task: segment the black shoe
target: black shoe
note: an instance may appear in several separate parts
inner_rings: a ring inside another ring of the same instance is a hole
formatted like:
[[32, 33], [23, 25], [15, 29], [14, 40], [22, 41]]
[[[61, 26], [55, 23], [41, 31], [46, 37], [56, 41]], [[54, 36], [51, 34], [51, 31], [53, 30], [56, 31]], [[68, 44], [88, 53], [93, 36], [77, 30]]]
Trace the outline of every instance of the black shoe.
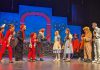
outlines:
[[13, 63], [13, 61], [9, 61], [9, 63]]
[[40, 61], [44, 61], [41, 57], [40, 60]]

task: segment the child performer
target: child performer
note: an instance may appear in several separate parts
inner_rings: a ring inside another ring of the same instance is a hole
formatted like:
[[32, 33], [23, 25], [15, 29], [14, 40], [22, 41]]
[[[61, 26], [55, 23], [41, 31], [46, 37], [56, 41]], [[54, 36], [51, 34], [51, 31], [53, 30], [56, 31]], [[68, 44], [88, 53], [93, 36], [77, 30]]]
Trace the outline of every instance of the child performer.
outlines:
[[30, 61], [32, 57], [32, 61], [35, 61], [36, 59], [36, 49], [37, 37], [36, 33], [31, 33], [30, 38], [30, 43], [29, 47], [28, 60]]
[[53, 49], [53, 53], [55, 53], [56, 57], [54, 61], [58, 60], [59, 62], [60, 58], [61, 49], [60, 38], [59, 31], [55, 31], [55, 39]]
[[[71, 34], [69, 29], [67, 27], [66, 31], [66, 35], [65, 40], [66, 40], [65, 44], [64, 53], [63, 59], [65, 59], [67, 60], [65, 61], [70, 61], [71, 54], [73, 53], [72, 40], [73, 36], [72, 38], [72, 34]], [[66, 59], [66, 55], [68, 55], [68, 58]]]
[[11, 24], [10, 23], [9, 28], [6, 33], [2, 46], [1, 50], [2, 50], [0, 54], [0, 62], [2, 59], [2, 57], [7, 47], [8, 50], [8, 53], [10, 61], [8, 62], [13, 63], [12, 58], [12, 48], [10, 42], [13, 36], [15, 28], [13, 24]]
[[81, 35], [81, 39], [80, 43], [78, 57], [79, 55], [78, 61], [82, 60], [84, 55], [84, 39], [82, 39], [86, 36], [83, 34]]
[[79, 51], [79, 47], [80, 43], [78, 37], [78, 35], [76, 34], [73, 35], [74, 37], [72, 41], [73, 47], [74, 55], [78, 55]]

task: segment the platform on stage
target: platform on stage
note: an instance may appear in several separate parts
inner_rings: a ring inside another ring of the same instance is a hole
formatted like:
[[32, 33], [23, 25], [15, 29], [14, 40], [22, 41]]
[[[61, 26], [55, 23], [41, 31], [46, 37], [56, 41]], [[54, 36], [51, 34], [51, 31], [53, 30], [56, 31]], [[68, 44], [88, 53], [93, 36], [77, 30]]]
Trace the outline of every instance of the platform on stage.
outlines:
[[100, 64], [93, 63], [95, 64], [91, 63], [86, 63], [81, 61], [75, 60], [77, 59], [72, 59], [71, 62], [66, 62], [62, 60], [57, 62], [54, 62], [52, 58], [44, 58], [45, 61], [28, 62], [26, 57], [25, 59], [24, 57], [24, 61], [14, 61], [14, 63], [7, 63], [9, 62], [8, 59], [9, 58], [4, 58], [2, 61], [2, 63], [0, 63], [0, 70], [100, 70]]

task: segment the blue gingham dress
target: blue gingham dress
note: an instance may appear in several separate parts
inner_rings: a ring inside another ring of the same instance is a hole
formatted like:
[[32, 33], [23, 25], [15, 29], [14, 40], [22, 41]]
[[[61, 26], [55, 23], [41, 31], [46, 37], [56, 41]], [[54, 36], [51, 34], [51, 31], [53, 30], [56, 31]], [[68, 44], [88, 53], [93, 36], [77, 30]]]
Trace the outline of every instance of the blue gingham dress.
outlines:
[[70, 33], [69, 38], [71, 39], [67, 39], [65, 43], [64, 52], [64, 53], [68, 54], [72, 54], [73, 52], [72, 39], [72, 35]]

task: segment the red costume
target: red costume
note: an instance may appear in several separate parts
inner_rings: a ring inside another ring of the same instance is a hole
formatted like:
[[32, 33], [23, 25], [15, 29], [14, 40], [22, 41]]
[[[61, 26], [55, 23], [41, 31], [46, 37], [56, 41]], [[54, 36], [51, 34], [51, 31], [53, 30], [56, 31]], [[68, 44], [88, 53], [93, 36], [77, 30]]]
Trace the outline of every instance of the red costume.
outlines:
[[13, 35], [13, 31], [12, 33], [9, 29], [6, 33], [4, 40], [2, 44], [2, 46], [0, 56], [0, 61], [2, 59], [2, 55], [3, 55], [6, 49], [8, 49], [8, 53], [10, 61], [12, 61], [12, 47], [10, 45], [11, 36]]
[[4, 37], [1, 31], [0, 34], [0, 44], [1, 46], [4, 38]]
[[[30, 41], [30, 47], [29, 45], [30, 49], [29, 47], [28, 59], [32, 58], [32, 60], [35, 60], [36, 58], [36, 45], [37, 39], [33, 38], [31, 38]], [[33, 36], [33, 35], [32, 34], [32, 36]]]
[[75, 53], [79, 52], [80, 46], [79, 48], [80, 45], [80, 43], [77, 37], [76, 39], [75, 39], [72, 41], [73, 45], [73, 49], [74, 53]]

